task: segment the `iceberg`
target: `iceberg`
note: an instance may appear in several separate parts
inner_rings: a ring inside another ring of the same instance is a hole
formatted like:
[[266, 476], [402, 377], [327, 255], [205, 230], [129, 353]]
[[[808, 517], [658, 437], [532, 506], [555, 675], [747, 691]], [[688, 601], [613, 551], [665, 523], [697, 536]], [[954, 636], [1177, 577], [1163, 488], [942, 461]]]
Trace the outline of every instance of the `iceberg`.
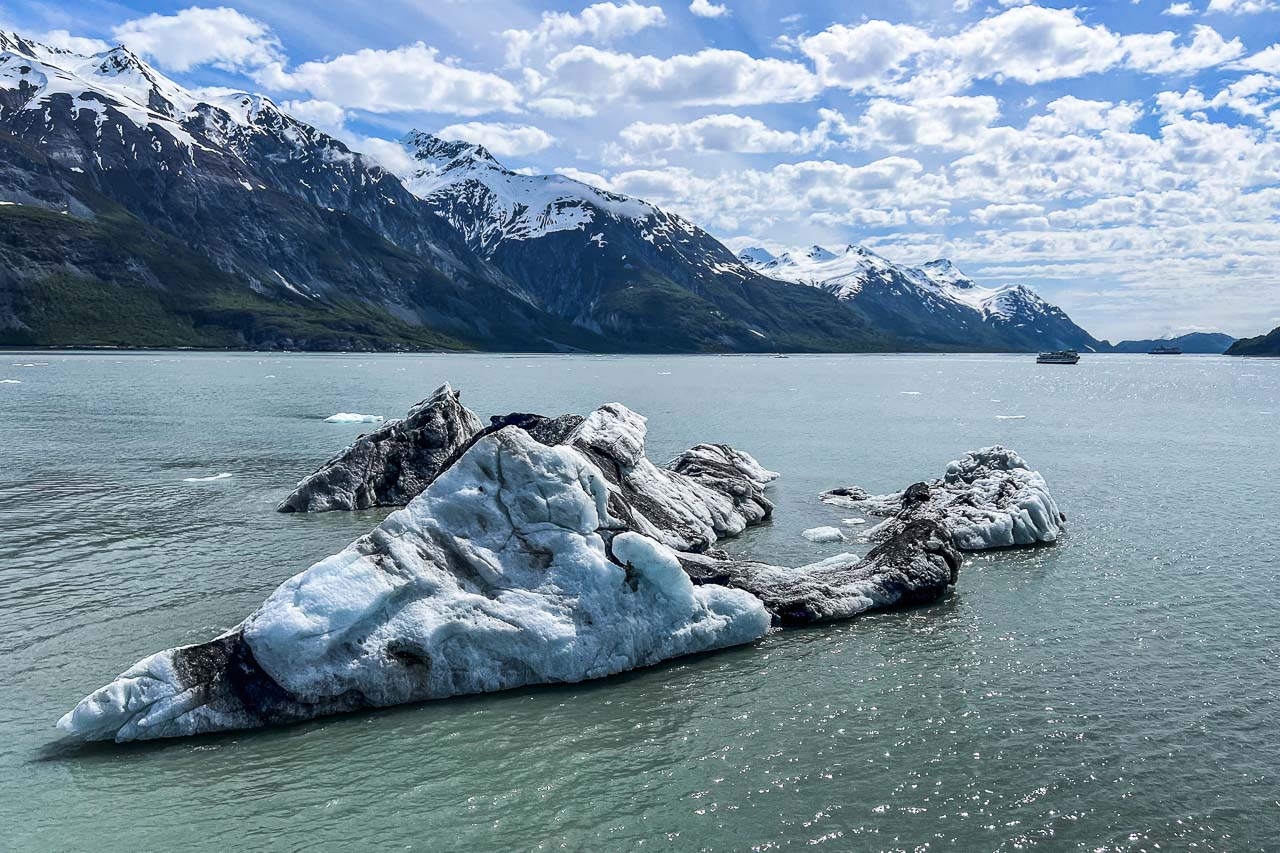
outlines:
[[844, 533], [834, 526], [821, 526], [804, 530], [801, 536], [810, 541], [816, 543], [825, 543], [842, 542], [847, 541]]
[[233, 478], [233, 473], [225, 472], [214, 475], [203, 477], [193, 477], [183, 478], [183, 482], [195, 483], [212, 482]]
[[1059, 509], [1042, 475], [1034, 470], [1015, 452], [998, 445], [971, 452], [961, 459], [950, 462], [942, 479], [916, 483], [901, 492], [876, 496], [854, 486], [823, 492], [822, 501], [836, 506], [852, 508], [887, 519], [866, 532], [869, 539], [880, 543], [900, 533], [912, 520], [933, 519], [950, 533], [956, 546], [965, 551], [1055, 542], [1061, 534], [1067, 518]]
[[380, 415], [373, 415], [357, 413], [339, 412], [327, 417], [323, 420], [328, 423], [343, 424], [370, 423], [380, 423], [384, 421], [384, 417]]
[[609, 403], [589, 415], [564, 441], [592, 459], [608, 479], [612, 495], [610, 510], [632, 530], [653, 538], [678, 551], [703, 551], [723, 537], [733, 536], [771, 516], [773, 505], [763, 495], [764, 484], [777, 477], [748, 454], [724, 445], [699, 445], [678, 456], [668, 467], [659, 467], [645, 456], [646, 419], [620, 403]]
[[421, 492], [456, 450], [482, 428], [479, 419], [460, 403], [460, 395], [446, 383], [435, 390], [432, 395], [411, 408], [405, 418], [389, 421], [372, 432], [361, 436], [302, 481], [276, 508], [281, 512], [316, 512], [404, 505]]
[[57, 723], [62, 730], [87, 740], [136, 740], [254, 727], [358, 709], [543, 683], [573, 682], [604, 676], [682, 655], [750, 642], [766, 634], [772, 619], [760, 599], [739, 588], [693, 584], [673, 550], [653, 538], [627, 529], [611, 512], [616, 489], [588, 455], [571, 444], [547, 447], [518, 427], [507, 426], [478, 440], [406, 507], [391, 514], [373, 532], [283, 583], [246, 621], [209, 642], [167, 650], [145, 658], [84, 699]]

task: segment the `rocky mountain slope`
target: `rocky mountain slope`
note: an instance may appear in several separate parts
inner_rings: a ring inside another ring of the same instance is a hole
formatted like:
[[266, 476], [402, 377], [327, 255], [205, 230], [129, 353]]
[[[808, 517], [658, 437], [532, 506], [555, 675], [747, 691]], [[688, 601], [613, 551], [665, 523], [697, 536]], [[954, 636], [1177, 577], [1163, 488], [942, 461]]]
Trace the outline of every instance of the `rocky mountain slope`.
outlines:
[[[334, 139], [281, 113], [269, 100], [248, 94], [194, 93], [165, 78], [122, 47], [88, 57], [0, 34], [0, 200], [4, 271], [0, 278], [0, 344], [174, 344], [321, 348], [474, 347], [545, 349], [605, 345], [599, 336], [548, 316], [506, 293], [502, 275], [471, 253], [452, 229], [425, 210], [393, 174]], [[41, 241], [22, 239], [29, 231], [46, 235]]]
[[1131, 340], [1122, 341], [1109, 347], [1108, 351], [1118, 353], [1146, 353], [1156, 346], [1177, 346], [1185, 353], [1222, 354], [1237, 340], [1231, 336], [1221, 333], [1202, 333], [1198, 332], [1165, 339]]
[[1280, 326], [1266, 334], [1259, 336], [1237, 340], [1226, 350], [1225, 354], [1243, 356], [1280, 356]]
[[483, 146], [445, 140], [416, 131], [402, 141], [417, 165], [405, 185], [455, 228], [470, 248], [508, 275], [520, 297], [579, 326], [636, 343], [642, 348], [754, 350], [870, 349], [899, 346], [890, 337], [877, 331], [859, 309], [849, 310], [805, 287], [781, 287], [739, 261], [730, 250], [698, 226], [641, 200], [618, 195], [560, 175], [528, 175], [505, 168]]
[[978, 285], [947, 259], [934, 260], [920, 267], [899, 266], [865, 247], [850, 245], [834, 251], [817, 245], [801, 250], [775, 255], [762, 248], [747, 248], [738, 254], [744, 264], [774, 279], [810, 285], [862, 310], [876, 325], [918, 345], [935, 344], [975, 350], [1035, 350], [1069, 348], [1095, 352], [1105, 347], [1062, 312], [1022, 284], [989, 289]]

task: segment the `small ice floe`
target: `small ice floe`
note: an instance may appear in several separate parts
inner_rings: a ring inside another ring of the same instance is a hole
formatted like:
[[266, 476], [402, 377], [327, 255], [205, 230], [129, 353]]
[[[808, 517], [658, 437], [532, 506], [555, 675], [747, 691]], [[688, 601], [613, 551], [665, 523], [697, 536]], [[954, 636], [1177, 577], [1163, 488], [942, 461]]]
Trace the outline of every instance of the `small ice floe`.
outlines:
[[194, 477], [184, 478], [183, 482], [199, 483], [202, 482], [212, 482], [232, 478], [233, 474], [227, 472], [223, 472], [215, 475], [204, 477]]
[[902, 395], [915, 396], [919, 396], [923, 392], [915, 391], [900, 391], [899, 393]]
[[842, 519], [842, 524], [853, 526], [867, 524], [867, 520], [859, 517], [855, 517]]
[[832, 526], [822, 526], [804, 530], [802, 536], [812, 542], [819, 543], [824, 543], [845, 542], [846, 538], [843, 532], [837, 528]]
[[1027, 416], [1023, 415], [996, 415], [995, 418], [999, 420], [1017, 420], [1026, 419]]
[[327, 423], [349, 424], [358, 423], [380, 423], [384, 421], [384, 417], [380, 415], [374, 415], [357, 413], [339, 412], [324, 419]]
[[21, 380], [9, 379], [0, 380], [0, 384], [22, 384]]
[[671, 372], [667, 371], [669, 372], [660, 372], [656, 375], [664, 376], [667, 376], [672, 375]]

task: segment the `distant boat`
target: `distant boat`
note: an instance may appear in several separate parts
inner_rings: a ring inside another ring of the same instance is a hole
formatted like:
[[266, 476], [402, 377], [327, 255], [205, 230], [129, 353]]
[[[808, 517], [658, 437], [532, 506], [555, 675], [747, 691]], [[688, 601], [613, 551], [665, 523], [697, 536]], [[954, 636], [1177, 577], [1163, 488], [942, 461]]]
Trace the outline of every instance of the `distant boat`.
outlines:
[[1045, 352], [1040, 353], [1037, 359], [1037, 363], [1042, 364], [1075, 364], [1079, 362], [1080, 357], [1078, 352], [1073, 350], [1061, 350], [1063, 351]]
[[1149, 354], [1156, 355], [1182, 355], [1182, 350], [1180, 347], [1172, 345], [1156, 345], [1149, 352]]

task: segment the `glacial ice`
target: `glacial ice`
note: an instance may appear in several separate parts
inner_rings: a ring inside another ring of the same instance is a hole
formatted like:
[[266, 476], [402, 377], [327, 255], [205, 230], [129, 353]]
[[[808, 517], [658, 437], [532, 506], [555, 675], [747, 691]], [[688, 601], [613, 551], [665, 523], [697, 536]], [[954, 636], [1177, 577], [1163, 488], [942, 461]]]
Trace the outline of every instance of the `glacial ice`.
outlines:
[[[693, 584], [669, 547], [623, 527], [609, 512], [612, 488], [601, 470], [575, 446], [545, 446], [517, 427], [507, 427], [479, 439], [405, 508], [393, 513], [371, 533], [284, 583], [242, 625], [204, 644], [171, 649], [146, 658], [86, 698], [57, 723], [62, 730], [86, 739], [146, 739], [302, 720], [327, 713], [520, 686], [596, 678], [681, 655], [749, 642], [767, 632], [771, 618], [759, 599], [739, 589]], [[596, 438], [627, 439], [599, 423]]]
[[376, 423], [383, 423], [384, 417], [380, 415], [375, 415], [345, 412], [339, 412], [325, 418], [324, 422], [339, 424]]
[[823, 502], [842, 507], [856, 508], [868, 514], [887, 517], [866, 533], [872, 541], [884, 541], [900, 532], [911, 521], [928, 518], [937, 521], [950, 532], [957, 547], [965, 551], [1053, 542], [1060, 536], [1065, 521], [1042, 475], [1032, 470], [1018, 454], [998, 445], [971, 452], [961, 459], [950, 462], [942, 479], [914, 484], [902, 492], [874, 496], [852, 486], [823, 493]]
[[939, 599], [956, 580], [961, 559], [947, 531], [934, 520], [915, 520], [860, 559], [853, 554], [840, 554], [813, 564], [792, 568], [730, 559], [726, 555], [686, 554], [678, 555], [687, 572], [698, 582], [722, 584], [747, 591], [763, 601], [777, 625], [787, 626], [854, 617], [869, 611], [930, 602]]
[[214, 475], [203, 477], [193, 477], [183, 478], [183, 482], [197, 483], [218, 481], [233, 478], [233, 473], [225, 472]]
[[842, 542], [847, 541], [844, 533], [837, 528], [832, 526], [822, 526], [803, 530], [802, 536], [812, 542], [817, 543], [827, 543]]
[[719, 539], [740, 534], [747, 526], [763, 521], [772, 513], [772, 505], [763, 495], [764, 484], [777, 477], [748, 454], [725, 445], [702, 444], [688, 450], [665, 467], [658, 467], [645, 456], [646, 419], [620, 403], [610, 403], [594, 411], [564, 441], [587, 454], [603, 471], [616, 495], [609, 506], [628, 528], [657, 540], [678, 551], [703, 551]]
[[0, 384], [22, 384], [21, 380], [9, 379], [0, 379]]
[[460, 403], [460, 395], [446, 383], [434, 391], [431, 396], [412, 407], [404, 419], [393, 420], [360, 437], [299, 483], [277, 508], [282, 512], [313, 512], [360, 509], [376, 506], [404, 505], [420, 492], [451, 456], [482, 428], [479, 419]]

